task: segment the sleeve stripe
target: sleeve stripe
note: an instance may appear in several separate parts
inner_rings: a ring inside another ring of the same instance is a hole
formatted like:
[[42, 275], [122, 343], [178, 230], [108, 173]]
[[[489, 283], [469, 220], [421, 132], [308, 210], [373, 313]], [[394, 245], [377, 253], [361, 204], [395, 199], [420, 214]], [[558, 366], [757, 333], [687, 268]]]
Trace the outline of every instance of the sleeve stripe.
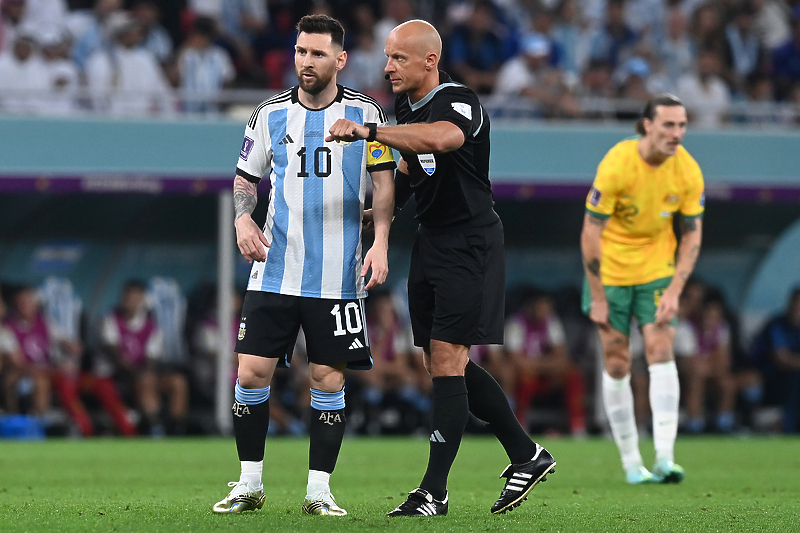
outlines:
[[611, 215], [609, 214], [600, 213], [592, 210], [586, 207], [585, 211], [593, 216], [604, 220], [610, 218]]
[[262, 109], [268, 105], [273, 104], [281, 103], [291, 99], [291, 93], [292, 89], [288, 89], [259, 104], [252, 113], [248, 122], [248, 126], [252, 129], [254, 129], [259, 115]]
[[382, 123], [388, 122], [388, 118], [384, 110], [380, 104], [373, 98], [369, 96], [364, 94], [345, 87], [344, 92], [345, 97], [349, 99], [358, 100], [367, 103], [372, 104], [377, 110], [379, 114], [379, 117]]
[[392, 170], [398, 167], [395, 161], [387, 161], [385, 162], [379, 163], [375, 165], [369, 165], [366, 167], [367, 171], [371, 172], [385, 170]]
[[694, 214], [689, 215], [683, 213], [679, 213], [682, 217], [687, 219], [702, 218], [705, 211], [701, 211], [701, 212]]
[[244, 178], [248, 181], [255, 184], [259, 184], [262, 178], [254, 176], [254, 175], [248, 173], [237, 167], [236, 172], [236, 174]]

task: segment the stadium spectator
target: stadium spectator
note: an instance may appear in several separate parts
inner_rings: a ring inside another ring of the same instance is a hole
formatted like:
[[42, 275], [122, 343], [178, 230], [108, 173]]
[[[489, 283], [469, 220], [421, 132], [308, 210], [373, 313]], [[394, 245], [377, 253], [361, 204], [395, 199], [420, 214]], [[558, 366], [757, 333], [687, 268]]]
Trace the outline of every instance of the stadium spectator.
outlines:
[[732, 21], [728, 23], [725, 29], [726, 44], [725, 65], [724, 71], [727, 76], [727, 81], [732, 89], [741, 95], [745, 94], [747, 77], [758, 70], [764, 70], [766, 58], [759, 37], [755, 31], [753, 24], [755, 11], [750, 2], [743, 2], [735, 11]]
[[189, 20], [198, 17], [207, 17], [213, 19], [221, 35], [221, 40], [234, 58], [234, 62], [241, 77], [261, 82], [263, 76], [255, 54], [254, 45], [259, 37], [268, 30], [269, 14], [265, 1], [260, 0], [188, 0]]
[[614, 67], [627, 57], [631, 48], [635, 46], [638, 40], [638, 35], [626, 23], [624, 17], [624, 0], [609, 0], [608, 4], [605, 24], [601, 27], [595, 29], [590, 42], [591, 57], [606, 60]]
[[390, 32], [398, 25], [416, 17], [411, 0], [382, 0], [382, 16], [375, 25], [374, 29], [375, 45], [382, 51], [387, 38]]
[[505, 345], [516, 381], [515, 386], [516, 414], [524, 428], [530, 427], [528, 415], [534, 398], [558, 392], [563, 393], [563, 404], [568, 415], [570, 431], [577, 436], [586, 435], [585, 406], [585, 384], [583, 375], [567, 353], [563, 324], [555, 314], [551, 298], [542, 292], [533, 292], [525, 301], [520, 311], [508, 319], [505, 330]]
[[128, 281], [123, 287], [117, 307], [103, 319], [99, 336], [101, 353], [97, 362], [109, 370], [99, 371], [99, 375], [114, 374], [124, 390], [131, 391], [136, 405], [142, 417], [146, 429], [152, 436], [160, 436], [164, 434], [164, 428], [161, 421], [158, 377], [156, 373], [157, 362], [164, 354], [163, 335], [146, 306], [145, 297], [146, 293], [144, 284], [138, 281]]
[[62, 29], [68, 13], [68, 4], [66, 0], [25, 0], [26, 5], [24, 17], [24, 22], [36, 28], [51, 27]]
[[92, 422], [78, 396], [77, 377], [80, 357], [83, 347], [78, 340], [66, 337], [47, 318], [40, 308], [35, 289], [27, 285], [19, 288], [13, 296], [14, 305], [12, 313], [6, 317], [4, 324], [14, 335], [21, 358], [11, 362], [5, 385], [8, 389], [7, 403], [12, 412], [19, 412], [19, 394], [30, 391], [32, 395], [32, 413], [41, 416], [47, 414], [51, 406], [51, 395], [54, 390], [63, 408], [85, 437], [94, 433]]
[[716, 393], [717, 407], [715, 415], [715, 425], [717, 430], [723, 433], [731, 433], [735, 422], [734, 413], [736, 394], [736, 384], [732, 369], [732, 352], [730, 327], [724, 317], [724, 308], [719, 300], [710, 300], [704, 304], [700, 323], [695, 324], [698, 347], [697, 355], [684, 360], [686, 367], [686, 406], [688, 417], [686, 429], [693, 434], [702, 433], [706, 427], [705, 406], [707, 402], [707, 391], [711, 388]]
[[773, 322], [769, 328], [769, 339], [775, 367], [778, 374], [781, 386], [783, 418], [783, 431], [788, 434], [798, 432], [798, 414], [800, 410], [800, 289], [794, 289], [791, 294], [785, 314]]
[[355, 36], [355, 46], [349, 51], [347, 63], [340, 76], [340, 83], [345, 86], [360, 91], [377, 99], [382, 105], [389, 106], [394, 104], [388, 92], [389, 85], [385, 79], [382, 67], [386, 57], [383, 51], [375, 45], [373, 30], [363, 30]]
[[194, 20], [192, 33], [188, 36], [178, 55], [178, 70], [183, 99], [183, 108], [186, 112], [213, 114], [219, 110], [218, 101], [224, 88], [232, 83], [235, 77], [235, 70], [227, 51], [214, 43], [216, 32], [214, 20], [206, 17], [199, 17]]
[[755, 30], [760, 37], [764, 48], [770, 51], [782, 45], [791, 38], [790, 13], [789, 5], [783, 0], [750, 0], [756, 11], [754, 23]]
[[47, 102], [45, 98], [50, 88], [48, 70], [40, 54], [39, 47], [32, 32], [25, 28], [16, 33], [11, 53], [0, 54], [0, 110], [15, 114], [38, 114], [47, 111]]
[[581, 82], [576, 88], [576, 97], [580, 100], [582, 108], [582, 117], [589, 119], [601, 119], [613, 117], [615, 113], [615, 108], [611, 100], [616, 97], [616, 89], [612, 81], [612, 69], [606, 61], [601, 59], [592, 59], [582, 73]]
[[674, 84], [680, 76], [689, 71], [694, 64], [695, 56], [692, 42], [689, 35], [685, 16], [680, 6], [671, 6], [667, 13], [665, 31], [653, 37], [657, 55], [664, 65], [666, 75]]
[[720, 55], [713, 49], [705, 49], [698, 54], [696, 71], [682, 76], [677, 83], [677, 94], [683, 101], [695, 126], [702, 128], [711, 128], [718, 127], [726, 121], [731, 103], [731, 96], [729, 88], [720, 76]]
[[[644, 58], [637, 56], [633, 56], [624, 61], [617, 70], [616, 75], [618, 82], [618, 96], [625, 99], [633, 101], [633, 105], [635, 109], [640, 109], [652, 97], [649, 87], [650, 79], [652, 71], [650, 65]], [[632, 114], [625, 114], [623, 118], [632, 118]]]
[[0, 382], [3, 388], [3, 396], [0, 400], [3, 402], [3, 406], [6, 411], [10, 411], [12, 405], [15, 405], [16, 390], [9, 375], [10, 369], [19, 364], [22, 359], [19, 346], [13, 332], [9, 328], [5, 326], [5, 319], [7, 314], [7, 310], [5, 300], [2, 296], [3, 291], [0, 289]]
[[800, 5], [797, 5], [792, 12], [792, 31], [791, 38], [773, 51], [772, 58], [772, 64], [773, 82], [775, 86], [777, 100], [787, 100], [791, 97], [793, 85], [800, 82]]
[[550, 43], [545, 37], [537, 34], [529, 34], [523, 40], [521, 54], [505, 63], [499, 72], [495, 87], [495, 94], [503, 96], [521, 96], [531, 101], [536, 106], [538, 115], [550, 118], [554, 117], [577, 116], [580, 111], [578, 104], [568, 87], [560, 70], [549, 65]]
[[696, 51], [705, 50], [713, 50], [721, 56], [725, 53], [725, 40], [723, 15], [720, 5], [714, 2], [707, 2], [699, 6], [695, 12], [693, 18], [691, 32], [693, 46]]
[[96, 0], [92, 11], [85, 13], [75, 13], [70, 19], [68, 24], [76, 42], [72, 50], [72, 58], [77, 64], [80, 70], [84, 70], [90, 57], [96, 52], [109, 50], [112, 45], [113, 37], [109, 23], [116, 19], [111, 15], [118, 15], [122, 13], [122, 0]]
[[120, 13], [109, 18], [108, 26], [113, 43], [108, 50], [96, 50], [86, 62], [86, 75], [95, 110], [109, 111], [112, 115], [134, 116], [140, 117], [159, 113], [170, 113], [173, 109], [172, 92], [158, 63], [149, 50], [141, 48], [142, 30], [138, 22], [128, 14]]
[[465, 23], [455, 27], [447, 42], [447, 55], [455, 78], [480, 94], [488, 94], [492, 92], [498, 72], [506, 58], [504, 51], [504, 36], [500, 32], [504, 29], [495, 16], [495, 8], [489, 0], [481, 0], [471, 6], [471, 12]]
[[551, 34], [554, 44], [560, 51], [558, 65], [562, 70], [570, 87], [575, 88], [579, 85], [581, 74], [588, 60], [589, 52], [589, 33], [582, 28], [580, 24], [577, 0], [562, 0], [556, 13], [557, 14]]
[[70, 41], [68, 35], [62, 30], [56, 27], [52, 27], [48, 30], [43, 30], [40, 34], [42, 53], [48, 74], [49, 90], [45, 97], [46, 101], [46, 112], [51, 115], [64, 116], [74, 114], [78, 109], [78, 101], [80, 90], [79, 84], [80, 82], [78, 69], [74, 62], [69, 58]]
[[26, 0], [0, 0], [0, 53], [4, 53], [11, 50], [16, 39], [17, 33], [24, 19]]
[[140, 0], [133, 7], [132, 14], [140, 24], [144, 35], [141, 46], [150, 51], [153, 56], [157, 59], [162, 66], [167, 67], [173, 56], [173, 44], [172, 39], [167, 31], [161, 24], [161, 13], [158, 4], [153, 0]]
[[638, 35], [651, 35], [660, 32], [665, 25], [666, 13], [669, 3], [662, 0], [625, 0], [623, 9], [625, 24], [630, 28]]

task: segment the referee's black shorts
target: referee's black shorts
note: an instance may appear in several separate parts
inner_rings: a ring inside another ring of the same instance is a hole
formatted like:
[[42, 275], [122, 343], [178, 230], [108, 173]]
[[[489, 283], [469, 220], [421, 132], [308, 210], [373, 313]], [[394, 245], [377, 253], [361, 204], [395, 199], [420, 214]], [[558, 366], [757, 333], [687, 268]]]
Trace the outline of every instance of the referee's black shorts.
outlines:
[[487, 226], [433, 228], [420, 226], [412, 253], [408, 285], [409, 307], [415, 345], [428, 350], [432, 339], [460, 345], [503, 344], [505, 293], [505, 267], [503, 226], [497, 215]]

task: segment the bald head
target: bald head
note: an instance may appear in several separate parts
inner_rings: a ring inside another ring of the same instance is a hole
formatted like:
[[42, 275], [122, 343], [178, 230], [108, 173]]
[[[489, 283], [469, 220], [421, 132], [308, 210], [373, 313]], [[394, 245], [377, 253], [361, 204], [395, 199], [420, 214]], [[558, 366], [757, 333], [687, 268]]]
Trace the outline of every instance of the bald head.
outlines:
[[392, 84], [392, 89], [395, 94], [407, 93], [412, 102], [416, 102], [439, 84], [439, 76], [438, 65], [442, 50], [442, 42], [438, 32], [430, 23], [420, 20], [412, 20], [396, 26], [386, 39], [385, 50], [387, 57], [387, 64], [384, 70]]
[[410, 20], [395, 27], [389, 35], [387, 39], [387, 43], [392, 39], [404, 43], [408, 49], [417, 55], [424, 57], [431, 53], [435, 54], [437, 58], [441, 58], [442, 46], [442, 40], [437, 30], [428, 22], [421, 20]]

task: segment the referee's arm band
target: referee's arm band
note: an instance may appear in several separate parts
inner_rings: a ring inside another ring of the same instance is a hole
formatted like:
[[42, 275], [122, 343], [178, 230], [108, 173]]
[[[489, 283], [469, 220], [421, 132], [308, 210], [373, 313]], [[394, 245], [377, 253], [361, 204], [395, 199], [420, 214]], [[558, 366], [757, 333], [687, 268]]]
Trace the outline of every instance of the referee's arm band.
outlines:
[[243, 177], [245, 179], [250, 182], [255, 184], [259, 184], [262, 178], [261, 177], [257, 177], [246, 172], [245, 172], [237, 167], [236, 171], [236, 175]]

